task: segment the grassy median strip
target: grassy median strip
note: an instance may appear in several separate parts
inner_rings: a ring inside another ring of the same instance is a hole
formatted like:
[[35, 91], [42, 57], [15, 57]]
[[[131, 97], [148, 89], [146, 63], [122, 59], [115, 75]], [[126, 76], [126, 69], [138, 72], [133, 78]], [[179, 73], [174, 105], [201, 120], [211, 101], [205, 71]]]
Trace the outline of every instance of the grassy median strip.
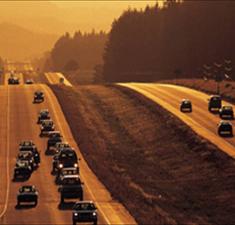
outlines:
[[139, 224], [186, 224], [190, 223], [201, 224], [235, 224], [235, 219], [233, 215], [235, 211], [235, 165], [234, 161], [214, 146], [198, 136], [182, 122], [162, 108], [143, 96], [124, 87], [92, 85], [88, 86], [77, 86], [73, 87], [51, 86], [59, 101], [79, 147], [90, 167], [117, 200], [123, 203]]

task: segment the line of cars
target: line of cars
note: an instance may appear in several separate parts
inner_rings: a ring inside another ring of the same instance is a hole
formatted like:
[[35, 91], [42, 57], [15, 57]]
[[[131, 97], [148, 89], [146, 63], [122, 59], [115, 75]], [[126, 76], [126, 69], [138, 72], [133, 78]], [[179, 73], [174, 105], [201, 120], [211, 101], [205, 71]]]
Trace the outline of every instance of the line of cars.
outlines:
[[[222, 101], [221, 96], [217, 95], [212, 95], [208, 100], [208, 111], [212, 113], [219, 113], [221, 120], [218, 125], [217, 131], [220, 136], [227, 137], [233, 137], [233, 127], [231, 122], [227, 120], [233, 120], [234, 118], [234, 116], [233, 107], [229, 105], [222, 105]], [[192, 102], [188, 99], [183, 99], [181, 102], [180, 107], [180, 111], [183, 112], [192, 112], [193, 107], [192, 106]]]
[[[20, 84], [20, 80], [19, 77], [18, 77], [14, 74], [10, 74], [10, 77], [8, 79], [8, 84], [11, 85], [19, 85]], [[33, 79], [29, 78], [30, 79], [26, 79], [25, 83], [31, 85], [29, 84], [34, 84], [34, 83]]]
[[[19, 152], [17, 157], [15, 166], [14, 170], [14, 174], [13, 181], [24, 181], [29, 179], [34, 170], [38, 168], [41, 161], [40, 153], [37, 148], [33, 141], [24, 141], [20, 143], [19, 148]], [[29, 185], [25, 186], [21, 186], [19, 190], [17, 196], [17, 207], [20, 207], [22, 203], [34, 203], [34, 206], [36, 206], [38, 202], [38, 192], [34, 186], [30, 186]]]
[[[71, 147], [69, 143], [65, 141], [60, 133], [60, 131], [56, 130], [56, 127], [51, 117], [48, 109], [44, 109], [39, 112], [37, 122], [40, 126], [40, 133], [39, 135], [41, 138], [46, 137], [48, 138], [47, 142], [47, 146], [45, 150], [45, 155], [49, 156], [53, 156], [52, 163], [52, 168], [51, 173], [55, 178], [55, 184], [58, 185], [58, 191], [60, 195], [60, 208], [66, 207], [66, 205], [73, 205], [73, 211], [72, 216], [73, 224], [80, 222], [92, 222], [96, 225], [98, 220], [97, 209], [95, 205], [92, 201], [84, 201], [84, 194], [83, 187], [84, 183], [80, 179], [79, 159], [76, 152], [74, 148]], [[75, 199], [79, 199], [79, 201], [74, 202]]]
[[[73, 206], [72, 219], [74, 225], [80, 222], [91, 222], [95, 225], [97, 224], [98, 218], [97, 209], [93, 201], [84, 201], [83, 183], [80, 178], [79, 159], [75, 150], [65, 141], [52, 120], [48, 109], [41, 109], [38, 114], [37, 123], [40, 127], [40, 131], [39, 136], [42, 138], [48, 138], [45, 151], [45, 155], [49, 156], [53, 156], [51, 173], [55, 178], [55, 184], [58, 185], [58, 191], [60, 195], [60, 202], [59, 207], [62, 209], [68, 207], [65, 205]], [[39, 167], [41, 160], [40, 153], [33, 141], [22, 141], [19, 146], [19, 152], [14, 170], [14, 176], [13, 181], [21, 181], [28, 180], [35, 169]], [[39, 197], [39, 192], [34, 185], [24, 185], [19, 188], [17, 196], [17, 207], [25, 207], [26, 203], [31, 207], [30, 205], [37, 206]], [[44, 93], [41, 91], [35, 91], [33, 99], [33, 103], [42, 103], [44, 100]]]

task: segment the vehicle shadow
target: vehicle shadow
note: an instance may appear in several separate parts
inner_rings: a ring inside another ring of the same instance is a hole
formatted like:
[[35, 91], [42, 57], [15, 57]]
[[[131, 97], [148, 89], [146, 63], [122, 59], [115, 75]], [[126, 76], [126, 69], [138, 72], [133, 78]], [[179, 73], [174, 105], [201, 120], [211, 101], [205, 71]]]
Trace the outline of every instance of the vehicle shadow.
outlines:
[[20, 205], [17, 204], [15, 207], [16, 210], [24, 210], [31, 209], [36, 207], [34, 204]]
[[59, 203], [58, 205], [58, 209], [61, 210], [72, 210], [74, 206], [76, 203], [75, 201], [71, 201], [69, 202]]
[[12, 182], [25, 182], [29, 180], [31, 176], [30, 174], [30, 176], [19, 178], [12, 178]]
[[50, 156], [54, 156], [55, 155], [55, 151], [54, 150], [50, 150], [46, 149], [45, 151], [45, 155]]

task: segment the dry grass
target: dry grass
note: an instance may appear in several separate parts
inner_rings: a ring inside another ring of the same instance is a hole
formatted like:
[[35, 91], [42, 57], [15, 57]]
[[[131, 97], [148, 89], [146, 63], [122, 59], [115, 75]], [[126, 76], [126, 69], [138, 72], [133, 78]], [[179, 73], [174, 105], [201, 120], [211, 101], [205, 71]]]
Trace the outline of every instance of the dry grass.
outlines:
[[[161, 81], [161, 83], [169, 83], [183, 86], [191, 88], [208, 93], [209, 94], [216, 94], [217, 88], [217, 83], [213, 80], [206, 80], [206, 81], [202, 79], [178, 79], [174, 80], [171, 80]], [[230, 102], [235, 103], [235, 82], [233, 81], [224, 81], [220, 83], [221, 96], [226, 100]]]
[[139, 224], [222, 224], [235, 224], [235, 219], [233, 215], [235, 211], [235, 168], [233, 160], [206, 141], [201, 139], [179, 120], [157, 105], [143, 96], [123, 87], [109, 86], [79, 86], [71, 88], [54, 86], [53, 90], [57, 96], [79, 146], [90, 167], [109, 190], [115, 198], [124, 204], [135, 218]]

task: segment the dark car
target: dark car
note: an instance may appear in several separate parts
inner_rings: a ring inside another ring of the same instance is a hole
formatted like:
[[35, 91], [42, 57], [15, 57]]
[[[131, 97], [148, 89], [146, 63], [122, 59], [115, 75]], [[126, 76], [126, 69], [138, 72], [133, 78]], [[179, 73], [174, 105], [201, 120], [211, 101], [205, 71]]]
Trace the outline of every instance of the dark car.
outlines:
[[14, 170], [14, 176], [13, 180], [22, 179], [28, 179], [30, 176], [33, 170], [33, 168], [31, 166], [29, 161], [27, 160], [17, 160]]
[[38, 119], [37, 123], [39, 124], [43, 121], [46, 120], [50, 120], [51, 118], [50, 117], [49, 110], [48, 109], [44, 109], [40, 111], [38, 115]]
[[35, 144], [34, 145], [33, 141], [24, 141], [20, 143], [19, 148], [20, 151], [28, 151], [32, 152], [34, 159], [35, 163], [38, 164], [39, 164], [41, 160], [40, 159], [40, 153], [37, 148]]
[[82, 188], [83, 182], [81, 182], [80, 178], [76, 176], [75, 178], [74, 175], [68, 175], [66, 176], [65, 176], [62, 182], [62, 184], [59, 188], [58, 190], [60, 193], [61, 198], [60, 199], [60, 204], [64, 204], [66, 202], [63, 200], [68, 199], [75, 199], [79, 198], [82, 202], [83, 198], [83, 186]]
[[54, 132], [49, 132], [48, 136], [49, 138], [47, 142], [47, 147], [46, 151], [49, 152], [47, 151], [52, 151], [55, 147], [57, 143], [61, 143], [63, 141], [62, 136], [59, 131], [52, 131]]
[[221, 121], [218, 126], [218, 134], [221, 136], [227, 136], [232, 137], [233, 135], [233, 128], [231, 123], [227, 121]]
[[33, 153], [30, 151], [20, 151], [18, 155], [17, 160], [21, 160], [28, 161], [32, 169], [36, 169], [34, 168], [37, 167], [37, 165], [34, 159]]
[[218, 111], [221, 107], [222, 105], [222, 101], [220, 96], [218, 95], [214, 95], [210, 97], [209, 100], [208, 105], [208, 109], [211, 113], [211, 111], [216, 110]]
[[66, 176], [70, 175], [76, 177], [74, 178], [79, 178], [79, 171], [78, 167], [67, 167], [69, 168], [65, 168], [61, 169], [59, 173], [58, 172], [55, 179], [55, 183], [58, 184], [62, 184], [63, 181]]
[[74, 225], [75, 225], [78, 223], [82, 222], [84, 223], [91, 222], [95, 225], [97, 225], [98, 217], [97, 212], [97, 208], [93, 202], [91, 201], [79, 201], [81, 202], [76, 202], [73, 208], [72, 216], [73, 224]]
[[41, 91], [36, 91], [34, 94], [34, 103], [39, 103], [44, 101], [44, 93]]
[[219, 110], [220, 118], [223, 119], [232, 119], [232, 120], [234, 119], [234, 115], [233, 108], [232, 106], [221, 106], [223, 107]]
[[17, 197], [17, 205], [20, 206], [22, 202], [23, 203], [34, 203], [35, 207], [37, 205], [38, 201], [38, 192], [35, 187], [36, 186], [32, 186], [28, 185], [26, 186], [22, 186], [19, 190]]
[[192, 112], [192, 105], [191, 101], [187, 99], [183, 99], [180, 105], [180, 111], [183, 112]]
[[52, 173], [53, 174], [54, 174], [64, 168], [73, 167], [78, 168], [78, 158], [76, 152], [71, 148], [67, 148], [69, 149], [64, 149], [58, 154], [54, 156], [52, 166], [53, 164]]
[[15, 77], [10, 77], [8, 80], [8, 84], [12, 85], [16, 85], [20, 84], [19, 78]]
[[34, 83], [33, 79], [27, 79], [25, 83], [28, 84], [33, 84]]
[[41, 138], [43, 136], [48, 136], [50, 132], [55, 130], [55, 126], [53, 121], [51, 120], [46, 120], [42, 121], [40, 128], [41, 132], [40, 130], [40, 134]]

